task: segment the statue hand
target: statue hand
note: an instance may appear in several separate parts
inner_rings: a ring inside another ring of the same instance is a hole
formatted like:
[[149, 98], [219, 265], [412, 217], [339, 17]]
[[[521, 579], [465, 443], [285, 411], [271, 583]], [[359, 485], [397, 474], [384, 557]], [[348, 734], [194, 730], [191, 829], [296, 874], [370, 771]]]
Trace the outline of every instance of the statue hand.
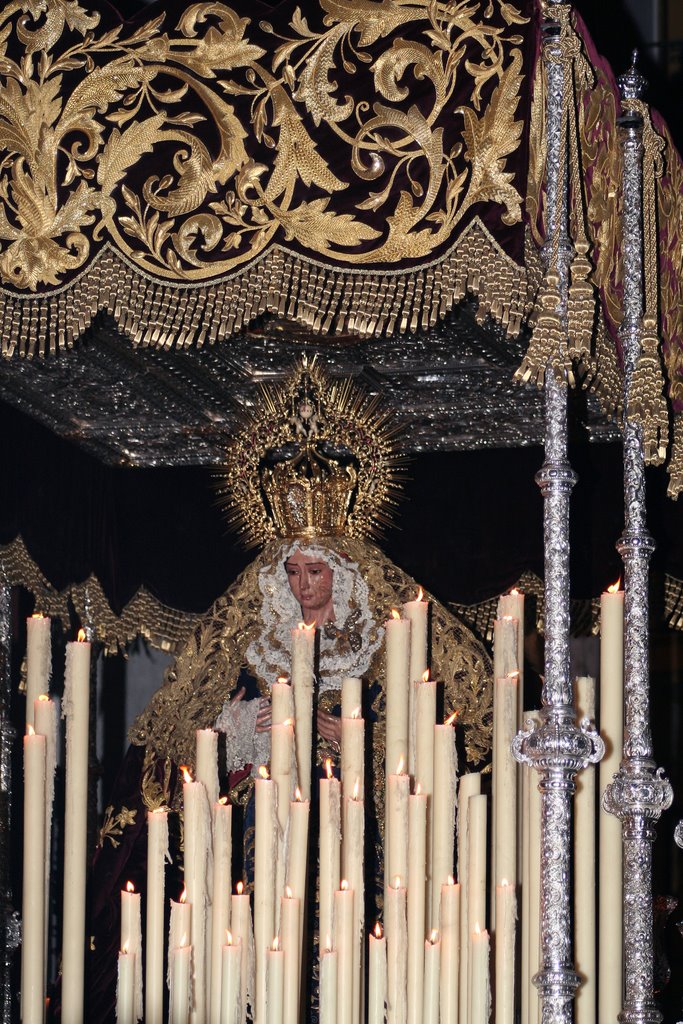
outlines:
[[323, 739], [341, 746], [341, 719], [324, 711], [319, 710], [317, 714], [317, 728], [320, 735]]
[[272, 716], [272, 709], [270, 699], [264, 697], [259, 699], [259, 708], [256, 720], [256, 732], [263, 732], [267, 731], [271, 728]]
[[244, 696], [246, 691], [243, 685], [232, 697], [229, 702], [230, 706], [242, 700]]

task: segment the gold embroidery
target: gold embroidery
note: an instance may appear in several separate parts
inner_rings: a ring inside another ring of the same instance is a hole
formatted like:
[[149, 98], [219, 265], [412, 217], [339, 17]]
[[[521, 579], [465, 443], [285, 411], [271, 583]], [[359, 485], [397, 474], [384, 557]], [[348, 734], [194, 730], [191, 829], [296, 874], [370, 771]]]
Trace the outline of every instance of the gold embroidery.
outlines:
[[[154, 810], [162, 807], [173, 806], [177, 794], [171, 795], [170, 788], [171, 763], [168, 756], [161, 761], [149, 747], [145, 752], [141, 781], [141, 792], [144, 804], [148, 810]], [[161, 767], [161, 778], [159, 778], [159, 767]]]
[[123, 806], [118, 813], [114, 814], [114, 809], [113, 805], [109, 805], [105, 810], [103, 824], [100, 830], [98, 846], [103, 847], [105, 839], [109, 840], [116, 849], [120, 844], [120, 837], [122, 836], [124, 828], [135, 823], [137, 813], [137, 809], [129, 809]]

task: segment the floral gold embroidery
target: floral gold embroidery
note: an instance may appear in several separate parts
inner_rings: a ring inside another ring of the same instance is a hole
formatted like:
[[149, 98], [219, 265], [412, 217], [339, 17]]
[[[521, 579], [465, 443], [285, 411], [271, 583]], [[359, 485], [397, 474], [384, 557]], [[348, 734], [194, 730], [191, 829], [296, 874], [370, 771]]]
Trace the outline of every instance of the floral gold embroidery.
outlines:
[[135, 823], [137, 813], [136, 809], [129, 809], [123, 806], [118, 813], [114, 814], [114, 809], [113, 805], [109, 805], [105, 810], [103, 825], [100, 830], [98, 847], [103, 847], [105, 839], [109, 840], [116, 849], [120, 844], [120, 837], [122, 836], [124, 828]]

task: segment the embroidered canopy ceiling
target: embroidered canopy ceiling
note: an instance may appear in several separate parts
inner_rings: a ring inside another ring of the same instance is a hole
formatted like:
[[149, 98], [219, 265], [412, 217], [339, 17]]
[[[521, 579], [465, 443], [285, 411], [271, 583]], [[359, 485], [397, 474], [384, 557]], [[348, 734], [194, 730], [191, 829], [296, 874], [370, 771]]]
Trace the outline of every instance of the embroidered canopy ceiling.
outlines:
[[[84, 7], [76, 0], [14, 0], [0, 12], [0, 325], [3, 355], [49, 356], [73, 345], [99, 312], [106, 311], [136, 346], [194, 348], [226, 338], [263, 314], [297, 320], [315, 332], [371, 336], [429, 329], [468, 293], [478, 299], [480, 319], [489, 313], [514, 337], [528, 320], [541, 279], [537, 251], [543, 240], [543, 78], [538, 69], [540, 8], [536, 0], [475, 0], [446, 4], [428, 0], [318, 0], [314, 3], [171, 3], [123, 24], [111, 8]], [[564, 59], [571, 65], [574, 95], [565, 97], [572, 236], [580, 258], [571, 269], [581, 328], [571, 340], [564, 367], [598, 392], [608, 409], [618, 408], [621, 388], [618, 344], [621, 274], [618, 231], [619, 175], [615, 120], [621, 112], [615, 82], [577, 17], [559, 4]], [[666, 384], [674, 414], [683, 412], [682, 164], [660, 119], [647, 120], [646, 151], [654, 179], [649, 224], [659, 239], [659, 261], [650, 260], [649, 304], [659, 315]], [[659, 400], [665, 381], [656, 352], [643, 369], [642, 414], [653, 461], [663, 456], [669, 413]], [[519, 375], [540, 380], [546, 368], [541, 331], [533, 336]], [[683, 456], [674, 445], [671, 463], [673, 491], [683, 485]], [[592, 316], [594, 294], [600, 294], [600, 315]]]

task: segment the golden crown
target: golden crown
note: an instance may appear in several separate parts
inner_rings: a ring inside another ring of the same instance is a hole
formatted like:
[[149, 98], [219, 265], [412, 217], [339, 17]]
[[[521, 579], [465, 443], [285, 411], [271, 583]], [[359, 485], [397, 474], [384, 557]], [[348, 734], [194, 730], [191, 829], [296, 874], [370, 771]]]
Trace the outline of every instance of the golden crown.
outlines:
[[261, 389], [262, 400], [229, 446], [220, 489], [228, 509], [228, 519], [238, 530], [249, 547], [276, 537], [309, 537], [339, 535], [364, 536], [380, 534], [382, 526], [389, 525], [400, 482], [401, 459], [395, 447], [396, 428], [375, 397], [369, 397], [349, 380], [329, 381], [315, 360], [302, 359], [285, 383]]

